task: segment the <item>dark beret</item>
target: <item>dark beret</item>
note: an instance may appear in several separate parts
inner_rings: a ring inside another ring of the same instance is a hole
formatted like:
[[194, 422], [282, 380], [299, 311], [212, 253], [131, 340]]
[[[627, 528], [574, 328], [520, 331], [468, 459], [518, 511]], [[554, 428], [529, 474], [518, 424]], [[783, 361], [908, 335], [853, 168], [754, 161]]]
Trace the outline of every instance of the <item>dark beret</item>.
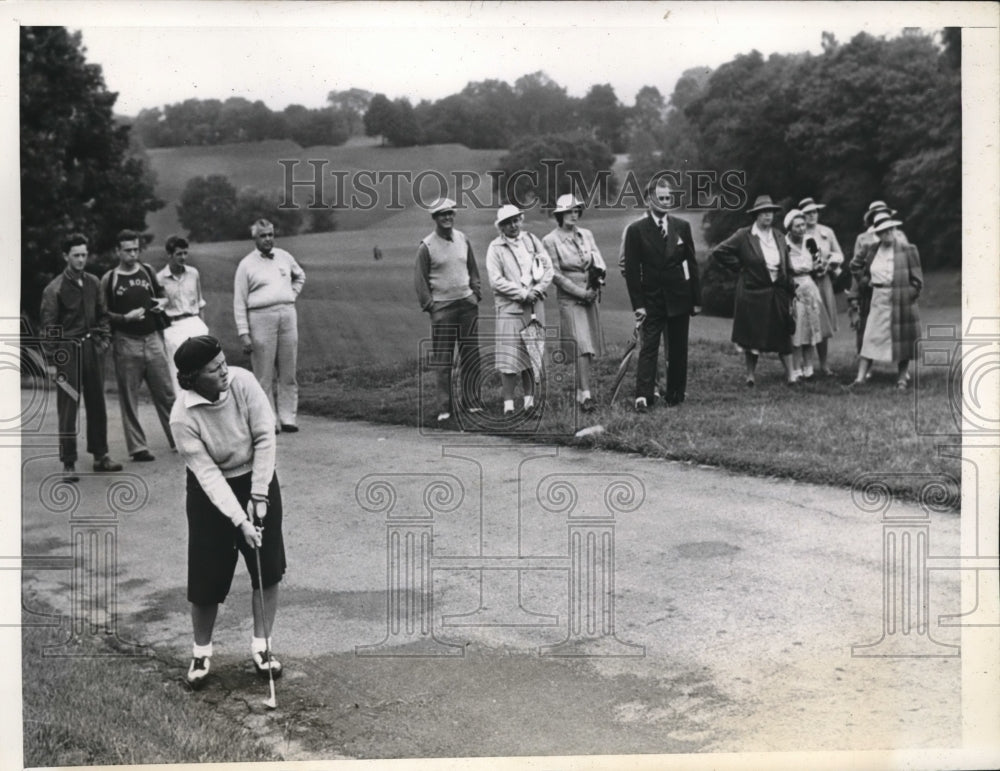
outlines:
[[190, 337], [178, 349], [174, 355], [174, 362], [179, 373], [191, 374], [195, 373], [214, 359], [222, 350], [219, 340], [209, 335]]

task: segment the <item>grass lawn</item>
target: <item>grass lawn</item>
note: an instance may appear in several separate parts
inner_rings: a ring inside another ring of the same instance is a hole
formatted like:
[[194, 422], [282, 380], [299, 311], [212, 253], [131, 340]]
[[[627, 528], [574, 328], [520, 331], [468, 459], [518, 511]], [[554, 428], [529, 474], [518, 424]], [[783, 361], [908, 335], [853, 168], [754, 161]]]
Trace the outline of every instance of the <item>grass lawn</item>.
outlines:
[[24, 761], [25, 767], [216, 762], [260, 762], [281, 759], [256, 739], [248, 728], [220, 712], [188, 690], [176, 665], [151, 657], [116, 657], [109, 638], [87, 635], [73, 640], [72, 656], [44, 654], [44, 648], [61, 644], [66, 630], [25, 627], [22, 633], [22, 685]]

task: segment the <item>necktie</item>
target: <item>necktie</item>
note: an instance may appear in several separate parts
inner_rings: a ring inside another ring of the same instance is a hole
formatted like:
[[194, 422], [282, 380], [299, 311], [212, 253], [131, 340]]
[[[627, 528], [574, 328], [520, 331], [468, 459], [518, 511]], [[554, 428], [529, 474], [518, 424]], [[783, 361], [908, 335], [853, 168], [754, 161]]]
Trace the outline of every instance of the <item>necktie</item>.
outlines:
[[663, 238], [666, 240], [668, 236], [667, 221], [665, 217], [659, 221], [660, 229]]

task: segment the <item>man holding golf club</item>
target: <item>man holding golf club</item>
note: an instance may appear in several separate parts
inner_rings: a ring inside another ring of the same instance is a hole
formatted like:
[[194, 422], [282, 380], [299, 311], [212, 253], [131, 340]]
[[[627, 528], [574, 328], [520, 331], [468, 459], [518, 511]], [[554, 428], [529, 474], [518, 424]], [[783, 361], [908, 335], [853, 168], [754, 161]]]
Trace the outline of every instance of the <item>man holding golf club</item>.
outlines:
[[273, 679], [281, 676], [281, 664], [271, 653], [270, 636], [278, 604], [278, 586], [286, 567], [282, 530], [282, 501], [275, 469], [276, 447], [274, 416], [262, 387], [247, 369], [228, 367], [218, 339], [207, 335], [193, 337], [181, 344], [174, 357], [183, 394], [175, 401], [170, 425], [186, 467], [186, 510], [189, 528], [187, 597], [191, 604], [194, 644], [187, 679], [193, 688], [200, 688], [209, 674], [213, 631], [219, 604], [225, 600], [231, 585], [239, 551], [243, 554], [253, 589], [251, 656], [256, 672], [271, 679], [273, 708]]

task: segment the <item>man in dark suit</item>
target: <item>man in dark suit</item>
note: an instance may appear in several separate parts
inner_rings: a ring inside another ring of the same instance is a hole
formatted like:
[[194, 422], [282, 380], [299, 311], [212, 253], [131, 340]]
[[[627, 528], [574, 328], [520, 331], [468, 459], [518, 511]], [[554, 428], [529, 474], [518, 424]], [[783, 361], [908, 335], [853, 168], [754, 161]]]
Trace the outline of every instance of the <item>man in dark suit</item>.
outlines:
[[701, 311], [701, 287], [690, 226], [685, 220], [666, 214], [675, 202], [668, 180], [654, 178], [646, 188], [647, 214], [626, 228], [623, 247], [625, 280], [637, 321], [642, 323], [641, 342], [637, 371], [635, 410], [644, 413], [652, 402], [660, 339], [664, 337], [668, 364], [665, 402], [670, 407], [684, 402], [687, 377], [688, 334], [690, 318]]

